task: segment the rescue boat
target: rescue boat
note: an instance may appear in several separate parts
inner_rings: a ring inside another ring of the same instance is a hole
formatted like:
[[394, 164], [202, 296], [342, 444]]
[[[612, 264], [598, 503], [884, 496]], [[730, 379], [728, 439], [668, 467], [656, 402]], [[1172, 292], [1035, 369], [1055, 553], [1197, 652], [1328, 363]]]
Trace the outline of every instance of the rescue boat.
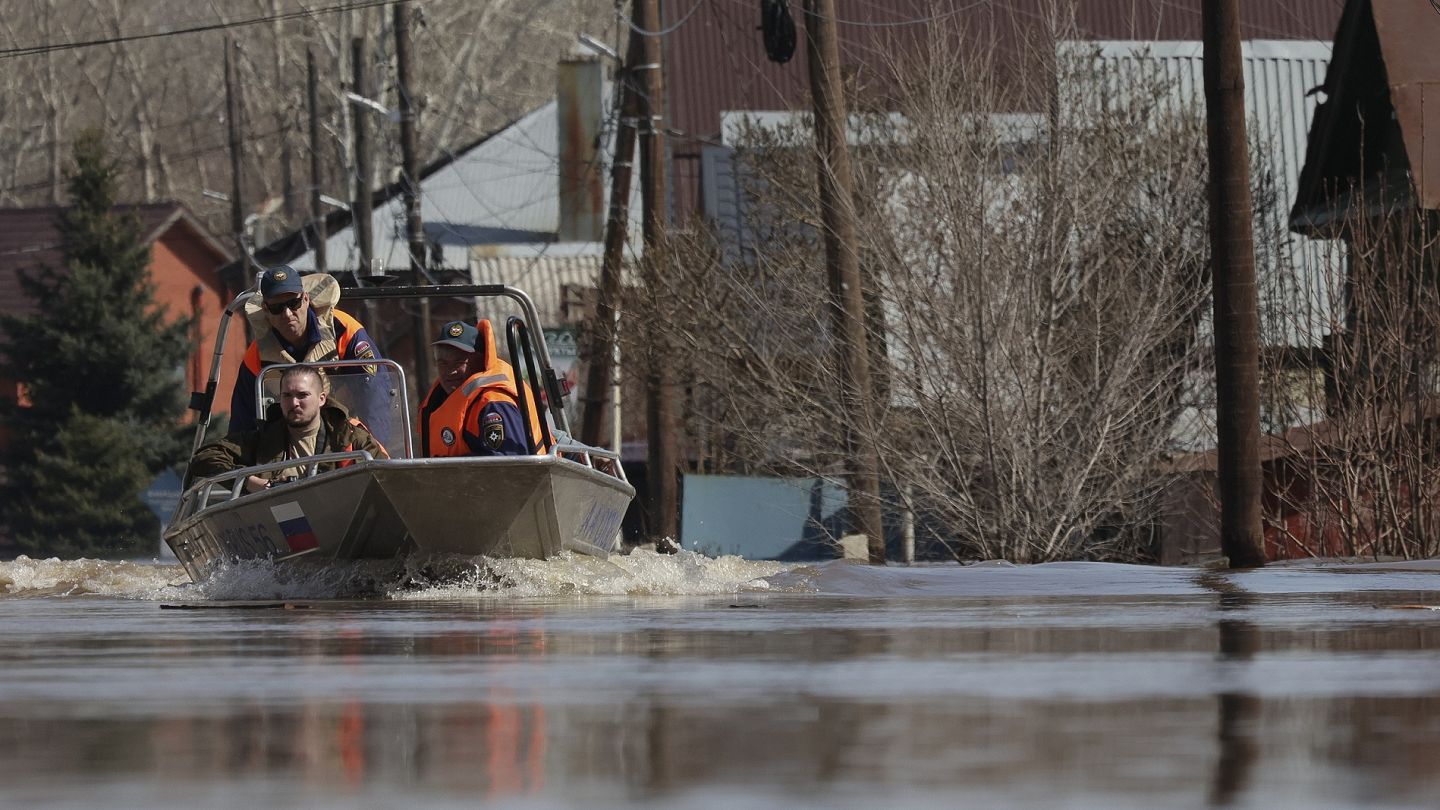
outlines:
[[[321, 561], [389, 559], [418, 554], [548, 559], [567, 550], [603, 558], [618, 548], [622, 518], [635, 493], [615, 451], [583, 444], [570, 437], [562, 387], [553, 365], [532, 299], [519, 289], [499, 284], [345, 288], [340, 302], [474, 298], [478, 311], [483, 301], [508, 300], [520, 313], [509, 317], [504, 328], [512, 365], [529, 383], [520, 387], [520, 409], [533, 416], [527, 455], [445, 458], [423, 458], [415, 453], [415, 425], [403, 367], [389, 359], [337, 361], [311, 364], [327, 369], [332, 397], [365, 423], [386, 448], [391, 458], [373, 458], [366, 452], [329, 453], [240, 469], [192, 482], [184, 491], [162, 537], [193, 581], [202, 581], [222, 562], [258, 559]], [[206, 392], [192, 395], [192, 407], [199, 412], [192, 452], [202, 447], [209, 426], [230, 324], [249, 302], [258, 300], [258, 290], [238, 295], [222, 315]], [[286, 484], [247, 494], [243, 485], [248, 476], [299, 466], [304, 473]], [[256, 413], [263, 413], [286, 365], [267, 366], [256, 382]], [[319, 467], [328, 462], [346, 464], [323, 472]]]

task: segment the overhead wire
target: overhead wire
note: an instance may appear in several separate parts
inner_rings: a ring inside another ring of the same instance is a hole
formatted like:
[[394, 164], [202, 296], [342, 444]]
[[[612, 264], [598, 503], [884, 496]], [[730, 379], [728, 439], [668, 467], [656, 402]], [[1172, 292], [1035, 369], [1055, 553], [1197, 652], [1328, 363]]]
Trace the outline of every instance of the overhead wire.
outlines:
[[[540, 190], [538, 197], [516, 202], [512, 207], [498, 208], [471, 184], [465, 173], [458, 168], [462, 162], [477, 162], [477, 157], [457, 155], [442, 143], [437, 148], [448, 157], [452, 165], [457, 169], [454, 175], [463, 189], [483, 212], [501, 228], [509, 215], [532, 205], [544, 198], [545, 192]], [[519, 119], [512, 119], [505, 129], [520, 136], [535, 153], [548, 155], [550, 168], [558, 170], [558, 157], [549, 153], [527, 130], [516, 126], [527, 116], [523, 116]], [[438, 210], [444, 215], [448, 215], [442, 202], [437, 198], [433, 176], [430, 183], [417, 182], [421, 199], [422, 209]], [[394, 128], [381, 128], [380, 135], [386, 154], [395, 152]], [[397, 256], [399, 224], [393, 222], [390, 231], [392, 238], [387, 264]], [[550, 243], [545, 242], [532, 260], [524, 275], [545, 255]], [[492, 179], [520, 178], [535, 175], [535, 169], [519, 171], [515, 174]], [[500, 108], [489, 94], [479, 97], [503, 116], [507, 113]], [[426, 110], [425, 116], [440, 116], [453, 117], [449, 114], [434, 110]], [[512, 161], [492, 161], [497, 165], [510, 165]], [[383, 205], [392, 205], [395, 200], [387, 200]], [[548, 183], [555, 182], [546, 172]], [[397, 93], [404, 91], [397, 85], [395, 89]], [[381, 71], [388, 70], [388, 65], [384, 65]], [[431, 52], [444, 52], [441, 48]], [[428, 28], [422, 29], [430, 35]], [[609, 126], [607, 121], [601, 127]], [[431, 219], [433, 225], [437, 220]]]
[[686, 14], [673, 24], [665, 28], [653, 31], [647, 30], [637, 25], [621, 10], [617, 8], [615, 13], [618, 20], [622, 21], [634, 32], [642, 36], [651, 37], [665, 36], [681, 28], [708, 0], [694, 0], [694, 4]]
[[44, 43], [0, 49], [0, 59], [5, 59], [92, 47], [237, 28], [271, 22], [310, 18], [320, 14], [336, 13], [388, 5], [392, 0], [356, 0], [352, 2], [312, 9], [308, 8], [301, 10], [225, 22], [208, 23], [184, 28], [66, 42]]
[[[166, 155], [167, 160], [184, 160], [230, 148], [228, 140], [215, 145], [198, 147], [181, 152]], [[51, 180], [38, 181], [1, 188], [0, 193], [35, 191], [50, 187]], [[290, 127], [286, 127], [247, 135], [244, 142], [249, 144], [269, 139], [288, 131]], [[121, 166], [116, 169], [117, 176], [127, 176], [144, 171], [142, 166]]]
[[[135, 39], [148, 39], [175, 34], [190, 33], [202, 29], [232, 28], [264, 22], [272, 22], [311, 16], [315, 14], [365, 9], [385, 5], [377, 0], [339, 4], [317, 9], [305, 7], [295, 11], [236, 21], [227, 20], [222, 9], [212, 0], [210, 7], [220, 19], [218, 23], [178, 31], [170, 30], [135, 36], [118, 36], [96, 41], [92, 44], [119, 43]], [[223, 120], [223, 109], [218, 110], [213, 107], [197, 115], [150, 126], [150, 132], [156, 134], [207, 121], [213, 116], [218, 120]], [[53, 184], [51, 179], [20, 183], [0, 189], [0, 193], [39, 190]], [[167, 59], [167, 68], [173, 68], [203, 57], [213, 62], [214, 54], [207, 52], [197, 51], [177, 59]], [[28, 143], [28, 149], [45, 149], [73, 144], [73, 140], [49, 138], [43, 141]], [[163, 154], [164, 161], [184, 160], [219, 150], [203, 149], [177, 153]], [[282, 129], [264, 133], [255, 137], [266, 138], [296, 130], [292, 123]], [[254, 70], [258, 70], [248, 52], [242, 51], [242, 64], [250, 64]], [[53, 49], [62, 49], [68, 44], [57, 44]]]

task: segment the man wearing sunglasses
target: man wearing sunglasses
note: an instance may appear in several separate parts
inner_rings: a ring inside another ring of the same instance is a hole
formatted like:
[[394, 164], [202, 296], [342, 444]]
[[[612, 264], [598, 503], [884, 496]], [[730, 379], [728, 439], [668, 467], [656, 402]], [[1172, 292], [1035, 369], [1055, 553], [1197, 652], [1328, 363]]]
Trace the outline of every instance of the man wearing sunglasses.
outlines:
[[264, 270], [259, 279], [260, 297], [247, 303], [245, 309], [255, 339], [248, 348], [239, 371], [232, 396], [229, 430], [233, 432], [253, 430], [258, 422], [255, 407], [255, 386], [262, 369], [275, 363], [312, 363], [333, 360], [375, 359], [378, 355], [364, 326], [353, 317], [334, 308], [340, 297], [340, 286], [332, 276], [321, 273], [302, 276], [288, 265]]

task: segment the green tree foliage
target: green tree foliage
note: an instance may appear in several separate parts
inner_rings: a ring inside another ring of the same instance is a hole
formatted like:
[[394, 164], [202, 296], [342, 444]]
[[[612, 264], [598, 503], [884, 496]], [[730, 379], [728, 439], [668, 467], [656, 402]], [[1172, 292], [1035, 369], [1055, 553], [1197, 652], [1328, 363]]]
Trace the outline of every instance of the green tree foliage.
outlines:
[[122, 557], [153, 550], [159, 521], [138, 496], [153, 475], [141, 459], [146, 453], [135, 433], [121, 420], [87, 414], [76, 410], [59, 426], [53, 441], [38, 449], [28, 472], [28, 499], [13, 504], [12, 523], [31, 530], [20, 535], [22, 545], [35, 552], [69, 558], [85, 556]]
[[48, 268], [20, 277], [24, 292], [40, 305], [36, 314], [24, 317], [0, 316], [0, 329], [7, 340], [0, 348], [2, 374], [29, 385], [31, 407], [11, 407], [4, 417], [12, 432], [7, 462], [9, 476], [0, 515], [22, 551], [41, 554], [120, 555], [152, 547], [158, 525], [139, 497], [157, 471], [177, 462], [184, 450], [177, 424], [184, 410], [181, 372], [187, 353], [188, 319], [170, 322], [157, 305], [148, 273], [149, 255], [134, 214], [116, 209], [116, 166], [107, 158], [102, 135], [90, 131], [75, 142], [73, 168], [67, 178], [72, 203], [57, 216], [65, 271]]

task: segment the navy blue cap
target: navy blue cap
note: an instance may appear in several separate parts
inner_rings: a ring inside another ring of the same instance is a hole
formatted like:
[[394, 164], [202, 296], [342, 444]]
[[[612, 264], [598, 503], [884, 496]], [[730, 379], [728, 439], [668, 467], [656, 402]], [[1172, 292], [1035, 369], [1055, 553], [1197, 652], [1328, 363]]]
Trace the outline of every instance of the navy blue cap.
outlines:
[[478, 329], [472, 324], [462, 321], [452, 321], [447, 323], [441, 328], [438, 339], [430, 345], [448, 345], [472, 354], [476, 349], [476, 345], [479, 335]]
[[299, 294], [304, 292], [299, 273], [289, 266], [284, 265], [264, 271], [260, 280], [260, 290], [262, 298], [267, 300], [282, 295], [294, 293]]

